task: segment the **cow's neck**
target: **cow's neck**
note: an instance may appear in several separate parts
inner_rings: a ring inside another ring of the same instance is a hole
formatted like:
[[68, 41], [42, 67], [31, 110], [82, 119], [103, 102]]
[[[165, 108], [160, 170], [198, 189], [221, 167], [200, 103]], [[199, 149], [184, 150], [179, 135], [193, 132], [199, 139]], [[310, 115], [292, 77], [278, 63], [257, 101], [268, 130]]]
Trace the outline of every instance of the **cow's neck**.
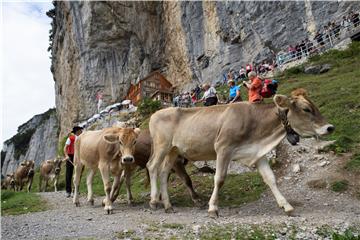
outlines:
[[286, 137], [290, 144], [295, 145], [300, 141], [300, 136], [291, 126], [287, 118], [288, 110], [281, 110], [279, 109], [277, 114], [284, 128], [286, 133]]

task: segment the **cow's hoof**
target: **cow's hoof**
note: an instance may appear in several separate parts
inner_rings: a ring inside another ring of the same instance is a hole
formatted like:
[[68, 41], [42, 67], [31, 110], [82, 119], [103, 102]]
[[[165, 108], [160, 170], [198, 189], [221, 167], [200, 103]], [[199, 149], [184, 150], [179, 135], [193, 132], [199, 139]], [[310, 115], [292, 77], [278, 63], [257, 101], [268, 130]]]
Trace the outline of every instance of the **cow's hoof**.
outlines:
[[78, 207], [80, 207], [80, 202], [75, 202], [75, 206]]
[[111, 209], [107, 209], [107, 214], [109, 215], [113, 213], [113, 210]]
[[152, 210], [157, 210], [158, 206], [158, 204], [156, 203], [151, 203], [150, 201], [149, 205]]
[[169, 207], [165, 209], [165, 213], [175, 213], [175, 210], [171, 207]]
[[89, 201], [88, 199], [88, 203], [90, 206], [94, 206], [94, 199], [90, 199]]
[[288, 215], [292, 215], [290, 214], [292, 213], [294, 209], [290, 204], [287, 204], [283, 206], [284, 209], [286, 214]]
[[215, 219], [219, 217], [218, 211], [216, 210], [212, 210], [214, 211], [208, 211], [209, 217]]
[[128, 206], [132, 207], [136, 205], [135, 204], [133, 201], [129, 201], [127, 202]]

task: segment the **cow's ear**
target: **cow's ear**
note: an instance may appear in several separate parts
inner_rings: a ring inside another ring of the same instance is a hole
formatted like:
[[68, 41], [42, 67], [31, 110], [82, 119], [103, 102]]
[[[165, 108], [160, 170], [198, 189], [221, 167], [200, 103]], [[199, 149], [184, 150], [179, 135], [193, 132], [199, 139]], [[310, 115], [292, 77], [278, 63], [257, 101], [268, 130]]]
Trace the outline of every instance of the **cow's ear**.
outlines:
[[26, 166], [26, 163], [25, 162], [21, 162], [20, 165], [22, 166]]
[[11, 175], [9, 174], [7, 174], [7, 177], [11, 177]]
[[284, 95], [276, 94], [273, 99], [274, 102], [278, 108], [284, 109], [288, 109], [290, 106], [290, 101], [288, 97]]
[[46, 160], [46, 163], [50, 164], [51, 162], [51, 160]]
[[119, 142], [118, 136], [113, 134], [107, 134], [109, 135], [104, 135], [103, 138], [104, 141], [108, 143], [113, 144]]
[[134, 128], [134, 130], [135, 134], [139, 135], [141, 131], [140, 128]]

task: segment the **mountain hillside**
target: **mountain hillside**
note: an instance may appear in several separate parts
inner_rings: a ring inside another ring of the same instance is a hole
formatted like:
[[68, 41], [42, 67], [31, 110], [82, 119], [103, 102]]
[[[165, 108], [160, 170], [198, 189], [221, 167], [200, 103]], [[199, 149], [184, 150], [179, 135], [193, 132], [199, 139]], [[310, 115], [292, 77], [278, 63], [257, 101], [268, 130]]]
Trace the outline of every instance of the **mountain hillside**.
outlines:
[[300, 41], [307, 37], [312, 39], [317, 29], [321, 29], [330, 20], [336, 19], [353, 9], [358, 10], [360, 6], [348, 1], [321, 2], [317, 1], [257, 2], [132, 2], [54, 2], [55, 8], [48, 13], [53, 20], [50, 38], [51, 42], [50, 48], [52, 55], [52, 70], [55, 83], [56, 105], [61, 125], [61, 136], [67, 133], [75, 122], [79, 122], [93, 115], [96, 111], [95, 95], [99, 90], [103, 90], [105, 103], [110, 103], [121, 100], [126, 94], [131, 84], [144, 77], [154, 70], [160, 70], [175, 87], [182, 88], [204, 82], [215, 82], [222, 79], [222, 74], [232, 68], [239, 69], [240, 65], [255, 61], [259, 61], [272, 57], [272, 51], [276, 52]]

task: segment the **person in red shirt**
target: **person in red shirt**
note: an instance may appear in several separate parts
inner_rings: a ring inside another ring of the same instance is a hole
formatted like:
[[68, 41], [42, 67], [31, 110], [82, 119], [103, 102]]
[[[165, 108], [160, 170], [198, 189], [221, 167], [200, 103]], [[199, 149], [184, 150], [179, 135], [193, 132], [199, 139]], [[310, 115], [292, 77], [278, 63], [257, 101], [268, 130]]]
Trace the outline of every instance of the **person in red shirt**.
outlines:
[[260, 93], [262, 89], [262, 83], [261, 79], [258, 78], [255, 72], [251, 71], [248, 75], [250, 83], [248, 82], [244, 82], [245, 87], [248, 89], [248, 99], [250, 103], [261, 102], [263, 98], [262, 97], [260, 94]]
[[68, 199], [71, 195], [72, 189], [72, 178], [74, 166], [73, 163], [74, 153], [75, 141], [78, 135], [79, 136], [82, 132], [83, 128], [78, 126], [74, 126], [72, 131], [69, 135], [65, 143], [64, 149], [64, 153], [66, 160], [67, 158], [66, 165], [66, 195]]

